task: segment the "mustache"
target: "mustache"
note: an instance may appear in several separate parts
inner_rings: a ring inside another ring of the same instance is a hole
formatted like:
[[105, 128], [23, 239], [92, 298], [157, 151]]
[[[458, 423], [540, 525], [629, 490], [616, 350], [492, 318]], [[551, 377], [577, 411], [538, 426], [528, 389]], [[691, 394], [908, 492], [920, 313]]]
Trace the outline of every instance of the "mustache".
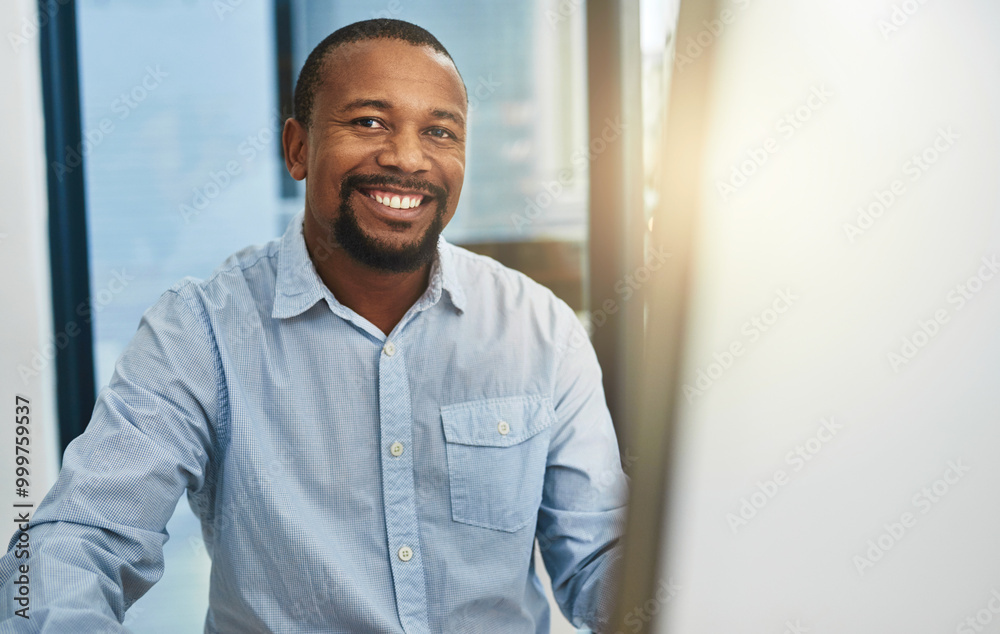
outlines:
[[415, 190], [435, 198], [440, 203], [446, 201], [448, 196], [447, 190], [424, 179], [408, 178], [383, 174], [352, 174], [342, 178], [341, 189], [342, 197], [345, 201], [352, 190], [363, 188], [375, 188], [381, 186], [394, 186], [402, 189]]

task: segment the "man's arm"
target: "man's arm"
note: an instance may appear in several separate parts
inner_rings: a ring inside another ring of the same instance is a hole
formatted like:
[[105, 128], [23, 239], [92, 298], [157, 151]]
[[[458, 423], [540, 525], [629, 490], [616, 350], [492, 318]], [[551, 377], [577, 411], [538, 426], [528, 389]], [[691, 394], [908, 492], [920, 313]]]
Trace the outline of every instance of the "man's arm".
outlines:
[[574, 317], [559, 361], [553, 402], [557, 419], [550, 446], [537, 532], [541, 554], [552, 579], [554, 596], [564, 615], [577, 627], [587, 626], [597, 631], [605, 629], [613, 608], [615, 567], [620, 556], [620, 539], [623, 533], [627, 498], [627, 479], [622, 470], [617, 441], [603, 392], [600, 367], [586, 332]]
[[[168, 538], [165, 527], [184, 489], [198, 490], [204, 485], [219, 406], [217, 356], [205, 321], [179, 293], [170, 290], [144, 315], [137, 333], [117, 365], [110, 386], [101, 392], [87, 431], [68, 446], [57, 482], [38, 507], [28, 529], [29, 559], [16, 559], [13, 547], [22, 531], [12, 537], [9, 551], [0, 560], [0, 631], [89, 632], [125, 631], [120, 624], [127, 609], [161, 577], [163, 570], [163, 545]], [[29, 620], [16, 615], [15, 582], [24, 564], [29, 566], [30, 596]]]

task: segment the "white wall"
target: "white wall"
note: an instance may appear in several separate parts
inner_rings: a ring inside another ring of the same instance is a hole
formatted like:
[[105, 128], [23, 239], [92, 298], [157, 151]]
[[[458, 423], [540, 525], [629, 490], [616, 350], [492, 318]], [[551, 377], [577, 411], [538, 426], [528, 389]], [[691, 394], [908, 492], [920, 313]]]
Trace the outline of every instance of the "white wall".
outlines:
[[[993, 0], [741, 0], [724, 3], [732, 22], [702, 39], [717, 58], [703, 194], [704, 202], [685, 381], [693, 389], [682, 419], [681, 453], [666, 578], [680, 586], [662, 630], [677, 634], [708, 632], [908, 633], [999, 631], [1000, 591], [1000, 289], [1000, 276], [981, 263], [1000, 255], [1000, 38], [1000, 6]], [[858, 208], [873, 206], [880, 196], [889, 208], [859, 225]], [[746, 164], [746, 178], [732, 180], [732, 170], [764, 151], [764, 165]], [[676, 46], [700, 63], [708, 57], [682, 37]], [[911, 157], [925, 152], [931, 165], [923, 172]], [[791, 128], [778, 122], [798, 111], [801, 121]], [[959, 628], [966, 617], [978, 618], [977, 629]], [[821, 430], [823, 418], [832, 419], [836, 434]], [[780, 292], [794, 295], [790, 306], [778, 300]], [[795, 456], [800, 445], [809, 460]]]
[[[7, 512], [15, 502], [39, 502], [54, 482], [57, 469], [56, 413], [54, 407], [54, 364], [52, 360], [52, 318], [47, 230], [47, 200], [36, 3], [31, 0], [12, 0], [0, 4], [0, 116], [0, 213], [0, 323], [0, 481], [0, 507]], [[15, 499], [14, 424], [16, 395], [30, 399], [31, 477], [30, 497]], [[15, 528], [8, 520], [0, 531], [0, 544], [4, 550]]]

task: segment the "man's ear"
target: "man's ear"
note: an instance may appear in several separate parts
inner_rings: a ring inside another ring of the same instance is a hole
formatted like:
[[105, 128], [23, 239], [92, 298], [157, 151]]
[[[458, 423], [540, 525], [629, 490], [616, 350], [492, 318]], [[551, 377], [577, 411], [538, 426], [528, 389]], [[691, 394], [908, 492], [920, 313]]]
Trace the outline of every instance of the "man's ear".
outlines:
[[308, 132], [306, 128], [294, 118], [288, 118], [285, 122], [282, 135], [283, 153], [287, 170], [293, 179], [300, 181], [306, 178], [307, 172]]

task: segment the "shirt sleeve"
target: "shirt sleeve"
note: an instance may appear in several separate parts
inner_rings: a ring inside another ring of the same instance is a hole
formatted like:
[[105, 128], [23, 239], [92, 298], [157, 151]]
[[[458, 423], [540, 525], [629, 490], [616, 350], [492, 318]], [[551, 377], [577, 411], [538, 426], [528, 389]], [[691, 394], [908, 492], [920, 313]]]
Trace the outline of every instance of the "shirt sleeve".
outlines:
[[560, 353], [553, 401], [556, 414], [556, 422], [549, 450], [543, 495], [536, 535], [543, 560], [552, 580], [554, 597], [564, 615], [577, 627], [587, 626], [596, 631], [604, 631], [611, 617], [615, 595], [614, 580], [621, 549], [627, 499], [627, 479], [622, 469], [617, 440], [605, 399], [600, 368], [589, 338], [578, 320], [573, 315], [566, 343]]
[[[110, 385], [100, 393], [88, 429], [67, 447], [58, 480], [36, 509], [27, 531], [30, 557], [17, 559], [14, 547], [23, 531], [17, 530], [0, 562], [1, 631], [88, 632], [123, 632], [124, 612], [163, 575], [163, 546], [169, 536], [164, 528], [185, 488], [195, 492], [204, 487], [219, 407], [217, 356], [200, 303], [189, 302], [177, 291], [171, 290], [143, 315], [138, 331], [117, 364]], [[17, 579], [26, 563], [30, 592], [29, 620], [16, 615]]]

